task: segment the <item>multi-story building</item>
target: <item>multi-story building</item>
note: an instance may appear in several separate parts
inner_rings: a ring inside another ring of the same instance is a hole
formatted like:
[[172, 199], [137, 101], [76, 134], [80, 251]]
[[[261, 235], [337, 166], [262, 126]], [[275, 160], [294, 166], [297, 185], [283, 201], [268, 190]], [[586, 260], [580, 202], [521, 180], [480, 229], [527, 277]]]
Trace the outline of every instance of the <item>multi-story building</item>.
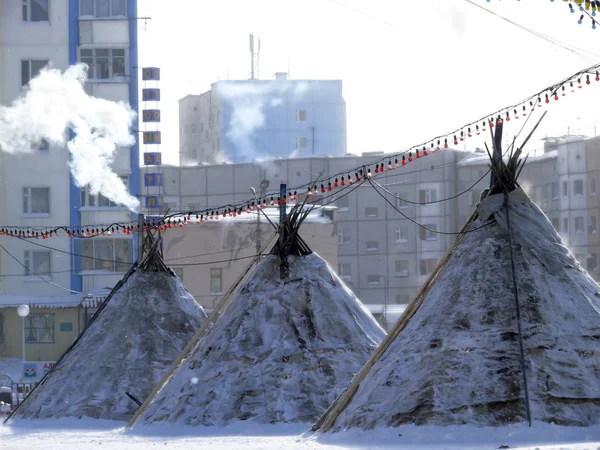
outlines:
[[[62, 71], [78, 62], [88, 63], [89, 69], [85, 90], [93, 96], [129, 103], [138, 112], [137, 0], [24, 0], [17, 2], [0, 1], [0, 99], [3, 105], [10, 104], [29, 89], [28, 82], [49, 64]], [[76, 186], [69, 170], [69, 153], [66, 147], [50, 145], [43, 141], [32, 145], [31, 153], [17, 155], [1, 154], [0, 161], [2, 185], [0, 201], [2, 225], [42, 228], [51, 225], [81, 226], [132, 220], [130, 213], [100, 195], [90, 195], [89, 189]], [[84, 241], [60, 236], [47, 241], [0, 238], [7, 251], [0, 251], [0, 293], [34, 297], [66, 295], [65, 289], [90, 292], [115, 285], [127, 265], [103, 262], [99, 259], [131, 262], [135, 245], [130, 236], [106, 237]], [[136, 145], [118, 150], [112, 167], [128, 185], [133, 195], [140, 195], [140, 175], [137, 140]], [[51, 313], [46, 317], [31, 316], [30, 323], [33, 327], [54, 320]], [[81, 258], [80, 254], [100, 259]]]
[[[372, 179], [382, 186], [366, 184], [345, 195], [351, 188], [326, 193], [327, 201], [336, 206], [335, 220], [337, 239], [337, 272], [347, 284], [378, 318], [389, 327], [398, 317], [406, 304], [410, 303], [474, 211], [483, 190], [489, 186], [489, 159], [486, 152], [466, 153], [448, 149], [436, 152], [402, 167], [378, 175]], [[545, 153], [530, 157], [520, 176], [520, 182], [560, 232], [564, 242], [593, 277], [600, 280], [597, 261], [600, 248], [597, 232], [597, 223], [600, 210], [596, 184], [600, 181], [600, 138], [587, 140], [573, 136], [548, 140]], [[193, 211], [252, 200], [250, 187], [254, 187], [259, 196], [278, 190], [280, 183], [287, 183], [288, 189], [305, 185], [319, 177], [326, 179], [348, 173], [357, 167], [373, 167], [368, 164], [385, 157], [381, 153], [339, 158], [320, 157], [276, 160], [244, 164], [203, 165], [191, 167], [164, 166], [164, 211]]]
[[[458, 199], [419, 206], [415, 204], [438, 201], [456, 191], [458, 161], [465, 154], [449, 150], [444, 150], [413, 161], [408, 165], [377, 176], [375, 180], [392, 193], [385, 195], [390, 204], [368, 183], [345, 195], [351, 188], [338, 189], [326, 202], [338, 207], [335, 216], [337, 243], [337, 269], [339, 274], [376, 316], [391, 316], [388, 321], [393, 322], [403, 309], [392, 307], [409, 303], [454, 239], [452, 235], [436, 234], [434, 230], [456, 232], [462, 225], [457, 217]], [[289, 189], [306, 184], [320, 177], [326, 179], [368, 164], [381, 158], [383, 154], [367, 154], [363, 156], [298, 158], [275, 160], [260, 163], [203, 165], [190, 167], [162, 166], [164, 202], [162, 212], [191, 211], [250, 201], [253, 195], [249, 188], [254, 188], [258, 196], [278, 191], [280, 183], [286, 183]], [[329, 251], [323, 246], [313, 248], [318, 253]], [[156, 215], [158, 210], [146, 210], [145, 214]], [[194, 268], [189, 268], [187, 277], [193, 276]], [[424, 224], [428, 230], [418, 226], [413, 221]], [[394, 195], [407, 200], [412, 203], [399, 201]]]
[[342, 82], [338, 80], [327, 81], [315, 80], [292, 80], [284, 73], [277, 73], [274, 80], [221, 81], [211, 84], [211, 90], [199, 95], [188, 95], [179, 101], [179, 116], [180, 166], [199, 163], [218, 163], [224, 161], [240, 163], [263, 159], [319, 156], [343, 156], [347, 153], [346, 130], [346, 108], [342, 93]]

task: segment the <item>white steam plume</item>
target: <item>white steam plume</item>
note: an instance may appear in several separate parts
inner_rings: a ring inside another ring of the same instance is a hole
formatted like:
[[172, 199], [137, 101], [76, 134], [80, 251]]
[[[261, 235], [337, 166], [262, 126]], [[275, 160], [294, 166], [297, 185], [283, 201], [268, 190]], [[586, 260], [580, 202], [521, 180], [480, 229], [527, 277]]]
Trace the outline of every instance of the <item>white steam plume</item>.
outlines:
[[[139, 201], [128, 193], [127, 189], [121, 180], [110, 168], [114, 153], [119, 146], [131, 146], [135, 141], [130, 130], [136, 114], [128, 105], [88, 96], [83, 89], [87, 74], [87, 65], [79, 64], [68, 68], [64, 73], [52, 68], [43, 70], [39, 76], [30, 81], [27, 92], [8, 107], [0, 106], [0, 150], [9, 153], [30, 153], [43, 139], [54, 145], [66, 145], [71, 154], [70, 168], [76, 184], [81, 188], [89, 184], [92, 195], [100, 193], [117, 203], [125, 206], [135, 212], [139, 206]], [[75, 136], [71, 141], [67, 132], [72, 128]]]
[[277, 81], [273, 82], [249, 82], [244, 83], [232, 82], [222, 82], [217, 85], [220, 97], [232, 107], [231, 121], [228, 125], [227, 137], [235, 144], [238, 159], [242, 160], [251, 161], [263, 158], [271, 158], [275, 156], [281, 156], [275, 153], [278, 149], [271, 149], [261, 142], [256, 143], [253, 139], [254, 133], [265, 125], [265, 117], [263, 111], [265, 106], [274, 107], [283, 104], [283, 95], [292, 95], [296, 100], [305, 94], [309, 88], [309, 84], [305, 82]]

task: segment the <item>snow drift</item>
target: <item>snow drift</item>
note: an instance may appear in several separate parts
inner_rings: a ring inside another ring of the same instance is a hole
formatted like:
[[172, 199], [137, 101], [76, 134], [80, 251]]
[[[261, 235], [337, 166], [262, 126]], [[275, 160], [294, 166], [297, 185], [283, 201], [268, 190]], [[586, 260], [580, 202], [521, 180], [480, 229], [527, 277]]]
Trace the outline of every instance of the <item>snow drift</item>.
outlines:
[[[361, 382], [356, 392], [333, 422], [333, 429], [394, 427], [406, 424], [499, 426], [526, 420], [523, 382], [506, 213], [503, 194], [489, 196], [478, 205], [479, 218], [473, 223], [438, 275], [421, 306]], [[521, 189], [510, 192], [509, 215], [520, 307], [527, 382], [533, 420], [571, 426], [584, 426], [600, 423], [600, 330], [599, 287], [580, 266], [565, 246], [547, 218]], [[490, 220], [491, 225], [477, 229]]]
[[125, 394], [128, 392], [140, 401], [144, 400], [206, 318], [204, 310], [185, 289], [179, 279], [169, 272], [145, 272], [137, 269], [113, 294], [104, 307], [70, 350], [66, 352], [55, 367], [30, 394], [14, 414], [18, 418], [39, 418], [86, 417], [117, 420], [128, 420], [139, 406]]
[[261, 260], [210, 333], [195, 346], [140, 415], [136, 423], [147, 424], [162, 422], [189, 425], [226, 425], [235, 420], [251, 420], [260, 423], [291, 422], [311, 422], [319, 417], [358, 371], [386, 334], [361, 303], [318, 255], [312, 253], [305, 256], [288, 256], [289, 279], [280, 281], [280, 258], [270, 254]]

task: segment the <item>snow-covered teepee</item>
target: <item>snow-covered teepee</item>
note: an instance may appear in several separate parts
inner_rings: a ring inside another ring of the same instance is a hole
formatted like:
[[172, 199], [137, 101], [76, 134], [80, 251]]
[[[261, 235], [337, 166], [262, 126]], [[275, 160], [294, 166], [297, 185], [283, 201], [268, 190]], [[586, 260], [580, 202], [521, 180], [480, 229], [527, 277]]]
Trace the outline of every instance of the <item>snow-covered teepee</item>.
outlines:
[[149, 397], [130, 424], [175, 423], [189, 425], [222, 426], [237, 420], [250, 420], [260, 423], [293, 422], [314, 422], [325, 410], [363, 365], [386, 334], [361, 303], [336, 275], [324, 260], [310, 250], [297, 231], [309, 212], [298, 205], [279, 226], [279, 239], [270, 254], [262, 258], [211, 331], [194, 343], [162, 385], [155, 388], [157, 392], [153, 398]]
[[146, 238], [147, 245], [151, 246], [145, 258], [134, 266], [115, 287], [79, 336], [51, 370], [10, 417], [23, 418], [39, 418], [86, 417], [117, 420], [129, 420], [141, 403], [164, 374], [206, 318], [204, 310], [187, 291], [174, 272], [165, 265], [158, 250], [159, 239], [153, 242], [150, 233]]
[[[524, 421], [541, 421], [570, 426], [583, 426], [600, 423], [600, 328], [599, 287], [572, 256], [547, 218], [518, 185], [517, 178], [521, 165], [519, 149], [504, 164], [495, 145], [492, 167], [496, 181], [445, 258], [394, 328], [346, 390], [314, 426], [315, 431], [393, 427], [408, 424], [497, 426]], [[497, 126], [495, 142], [502, 130]]]

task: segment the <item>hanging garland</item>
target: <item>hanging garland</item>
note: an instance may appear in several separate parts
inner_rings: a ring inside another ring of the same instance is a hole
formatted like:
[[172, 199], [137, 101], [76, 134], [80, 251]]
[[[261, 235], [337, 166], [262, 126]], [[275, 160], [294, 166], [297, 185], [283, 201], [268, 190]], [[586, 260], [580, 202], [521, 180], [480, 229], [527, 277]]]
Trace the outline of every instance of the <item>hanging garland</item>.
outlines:
[[164, 230], [176, 227], [183, 227], [193, 222], [197, 223], [242, 215], [245, 210], [247, 214], [269, 207], [277, 207], [295, 202], [298, 197], [297, 191], [305, 190], [306, 195], [310, 197], [327, 193], [337, 189], [343, 189], [353, 185], [401, 168], [434, 152], [446, 149], [451, 145], [457, 146], [460, 142], [493, 128], [496, 122], [516, 120], [525, 117], [537, 108], [541, 108], [559, 100], [564, 97], [594, 83], [600, 83], [600, 63], [574, 74], [569, 77], [530, 96], [518, 103], [501, 109], [463, 126], [449, 133], [439, 136], [399, 153], [385, 156], [380, 159], [359, 167], [333, 175], [322, 182], [305, 184], [288, 190], [283, 196], [273, 193], [246, 202], [184, 213], [178, 212], [161, 219], [149, 219], [142, 225], [132, 222], [121, 222], [108, 225], [95, 225], [75, 227], [63, 226], [51, 226], [39, 228], [14, 226], [0, 226], [0, 236], [16, 237], [22, 239], [46, 239], [59, 236], [59, 231], [70, 237], [84, 239], [121, 233], [129, 236], [143, 230]]

